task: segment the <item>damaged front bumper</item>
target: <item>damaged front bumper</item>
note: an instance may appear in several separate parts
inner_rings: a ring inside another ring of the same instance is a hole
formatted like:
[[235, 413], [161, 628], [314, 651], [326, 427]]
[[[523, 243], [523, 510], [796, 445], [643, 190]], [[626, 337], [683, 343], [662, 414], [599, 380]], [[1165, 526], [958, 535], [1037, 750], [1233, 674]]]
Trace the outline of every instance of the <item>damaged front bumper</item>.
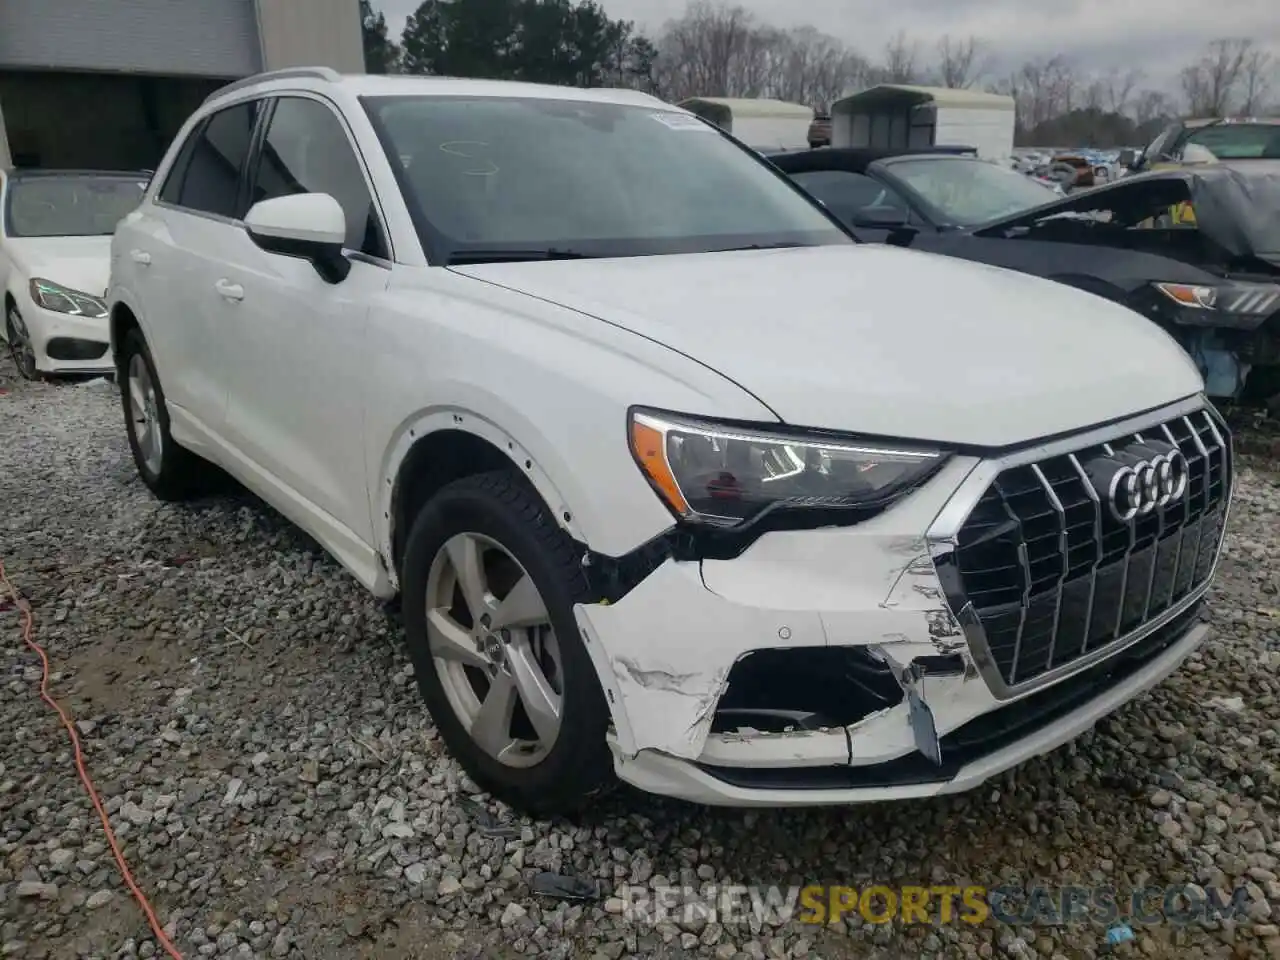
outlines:
[[[1198, 608], [1213, 568], [1176, 598], [1171, 584], [1166, 607], [1077, 661], [1045, 672], [1035, 681], [1005, 684], [972, 606], [958, 607], [942, 560], [959, 528], [997, 477], [1053, 453], [1052, 445], [997, 462], [958, 457], [896, 508], [853, 527], [767, 533], [735, 560], [682, 561], [668, 558], [619, 601], [577, 606], [578, 623], [605, 687], [615, 722], [610, 738], [619, 777], [647, 791], [707, 804], [771, 806], [833, 804], [933, 795], [968, 790], [995, 774], [1068, 741], [1172, 672], [1206, 638]], [[1184, 407], [1115, 426], [1104, 436], [1064, 441], [1067, 446], [1182, 421]], [[1217, 512], [1195, 530], [1216, 558], [1229, 495], [1223, 492]], [[1205, 458], [1200, 494], [1207, 498], [1215, 475], [1227, 486], [1229, 449], [1223, 442], [1220, 474], [1212, 474], [1213, 456]], [[1151, 571], [1184, 536], [1162, 530], [1163, 539], [1151, 547]], [[1127, 570], [1142, 550], [1131, 544], [1124, 561]], [[1189, 432], [1178, 439], [1190, 450], [1194, 440]], [[1100, 583], [1101, 553], [1092, 577]]]

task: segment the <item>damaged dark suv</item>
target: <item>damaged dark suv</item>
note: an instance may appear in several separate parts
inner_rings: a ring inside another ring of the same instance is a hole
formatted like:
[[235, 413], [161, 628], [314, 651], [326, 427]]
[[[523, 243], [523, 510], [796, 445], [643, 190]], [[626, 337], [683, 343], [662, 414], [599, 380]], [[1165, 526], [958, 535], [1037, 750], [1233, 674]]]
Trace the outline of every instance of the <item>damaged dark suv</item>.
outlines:
[[1246, 170], [1222, 164], [1144, 174], [965, 231], [913, 237], [906, 242], [917, 248], [988, 263], [1057, 280], [1131, 307], [1159, 324], [1190, 353], [1205, 378], [1208, 395], [1221, 398], [1238, 398], [1252, 367], [1280, 364], [1280, 161], [1253, 161]]
[[[904, 217], [882, 232], [887, 243], [999, 266], [1058, 281], [1130, 307], [1163, 327], [1190, 353], [1206, 381], [1206, 392], [1214, 398], [1239, 399], [1253, 367], [1280, 365], [1280, 160], [1254, 159], [1238, 164], [1228, 161], [1134, 175], [1113, 184], [1033, 206], [975, 225], [926, 225]], [[793, 173], [793, 178], [846, 222], [856, 222], [863, 211], [842, 209], [843, 197]], [[963, 194], [949, 198], [954, 206], [980, 209], [991, 198]], [[805, 156], [809, 174], [825, 162], [822, 150]], [[983, 191], [976, 178], [967, 191]]]

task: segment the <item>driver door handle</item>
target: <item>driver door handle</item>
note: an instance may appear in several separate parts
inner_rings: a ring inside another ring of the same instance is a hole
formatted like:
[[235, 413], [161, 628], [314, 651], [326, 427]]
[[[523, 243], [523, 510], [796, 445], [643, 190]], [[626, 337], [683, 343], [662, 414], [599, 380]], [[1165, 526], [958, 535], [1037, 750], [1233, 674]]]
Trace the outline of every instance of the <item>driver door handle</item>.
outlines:
[[142, 250], [137, 249], [133, 249], [130, 254], [132, 261], [140, 265], [148, 265], [152, 262], [150, 254]]
[[242, 285], [234, 283], [225, 279], [221, 279], [216, 282], [214, 286], [217, 293], [226, 299], [234, 301], [240, 301], [244, 299], [244, 289]]

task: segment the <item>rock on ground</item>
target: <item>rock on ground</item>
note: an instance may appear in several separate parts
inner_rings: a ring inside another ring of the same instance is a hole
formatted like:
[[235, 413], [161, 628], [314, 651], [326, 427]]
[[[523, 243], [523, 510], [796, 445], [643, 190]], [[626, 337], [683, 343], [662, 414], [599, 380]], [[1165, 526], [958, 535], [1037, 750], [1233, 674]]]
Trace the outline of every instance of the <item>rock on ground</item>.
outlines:
[[[1280, 830], [1276, 817], [1280, 788], [1280, 471], [1263, 460], [1241, 461], [1237, 501], [1210, 611], [1214, 638], [1167, 682], [1084, 737], [965, 796], [872, 807], [791, 812], [710, 811], [620, 791], [579, 823], [515, 821], [511, 837], [480, 830], [463, 800], [474, 790], [442, 751], [393, 628], [370, 598], [307, 538], [248, 495], [225, 495], [189, 507], [159, 504], [139, 483], [128, 455], [117, 397], [110, 387], [19, 383], [6, 362], [0, 372], [0, 556], [31, 603], [53, 664], [53, 691], [77, 720], [89, 765], [138, 879], [185, 957], [337, 958], [550, 957], [1097, 957], [1108, 953], [1102, 927], [878, 926], [854, 922], [827, 929], [792, 924], [728, 927], [689, 915], [653, 929], [627, 923], [618, 884], [942, 883], [1248, 886], [1248, 919], [1216, 926], [1140, 927], [1120, 956], [1280, 957]], [[67, 737], [37, 695], [38, 663], [20, 642], [14, 613], [0, 618], [0, 951], [21, 958], [150, 957], [161, 952], [120, 878], [74, 769]], [[541, 870], [569, 872], [601, 882], [599, 901], [566, 904], [533, 895], [531, 879]]]

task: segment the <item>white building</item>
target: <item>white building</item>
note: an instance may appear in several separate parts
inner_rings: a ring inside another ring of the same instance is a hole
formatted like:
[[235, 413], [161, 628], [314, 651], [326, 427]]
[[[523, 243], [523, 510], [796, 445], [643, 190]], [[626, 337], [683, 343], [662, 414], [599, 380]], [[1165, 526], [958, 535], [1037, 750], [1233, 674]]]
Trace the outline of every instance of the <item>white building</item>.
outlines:
[[228, 81], [267, 69], [320, 64], [344, 72], [364, 71], [359, 0], [0, 0], [0, 167], [21, 166], [133, 169], [154, 167], [184, 120], [209, 93]]

